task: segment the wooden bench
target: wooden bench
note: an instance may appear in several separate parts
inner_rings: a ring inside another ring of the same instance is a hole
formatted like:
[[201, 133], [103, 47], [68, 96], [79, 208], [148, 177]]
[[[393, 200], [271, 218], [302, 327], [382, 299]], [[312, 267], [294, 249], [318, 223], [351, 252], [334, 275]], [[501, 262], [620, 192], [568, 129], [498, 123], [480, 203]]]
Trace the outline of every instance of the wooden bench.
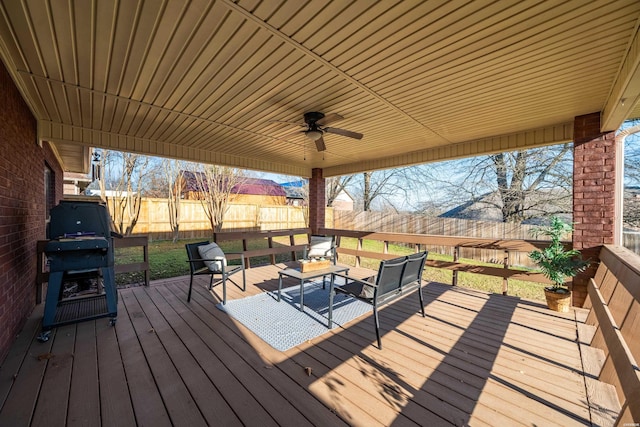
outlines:
[[637, 425], [640, 421], [640, 369], [638, 365], [640, 358], [640, 258], [626, 249], [618, 246], [603, 246], [600, 255], [601, 262], [594, 277], [589, 284], [585, 310], [576, 312], [582, 315], [583, 324], [579, 322], [578, 332], [585, 372], [586, 385], [592, 413], [592, 421], [594, 425]]

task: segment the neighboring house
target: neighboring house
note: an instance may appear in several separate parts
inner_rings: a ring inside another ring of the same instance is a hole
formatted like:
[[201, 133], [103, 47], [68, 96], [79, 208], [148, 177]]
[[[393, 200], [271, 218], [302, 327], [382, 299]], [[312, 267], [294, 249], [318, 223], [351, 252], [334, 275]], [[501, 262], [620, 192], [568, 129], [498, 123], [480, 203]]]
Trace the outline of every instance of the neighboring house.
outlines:
[[63, 181], [64, 186], [63, 191], [65, 195], [79, 195], [83, 193], [87, 187], [92, 181], [91, 174], [76, 173], [70, 172], [64, 172]]
[[280, 184], [284, 190], [286, 194], [286, 204], [292, 206], [307, 206], [308, 196], [308, 185], [307, 181], [303, 180], [299, 180], [297, 181], [293, 181]]
[[[439, 217], [446, 218], [502, 222], [501, 201], [500, 194], [496, 191], [495, 192], [487, 193], [474, 200], [468, 201], [450, 210], [439, 215]], [[534, 196], [542, 193], [531, 193], [526, 203], [526, 214], [530, 218], [523, 221], [523, 224], [533, 224], [538, 225], [544, 223], [543, 218], [549, 214], [555, 213], [563, 219], [570, 222], [572, 220], [571, 215], [567, 213], [571, 211], [571, 199], [570, 195], [555, 191], [553, 196], [545, 195], [544, 200], [541, 196], [539, 200], [531, 200]], [[568, 205], [563, 207], [563, 203]]]
[[[101, 196], [102, 192], [100, 188], [100, 184], [98, 180], [95, 180], [88, 185], [84, 190], [84, 194], [87, 196]], [[104, 194], [105, 197], [124, 197], [130, 194], [126, 191], [119, 191], [112, 188], [106, 188]]]
[[[234, 185], [231, 191], [231, 195], [230, 202], [238, 204], [279, 205], [286, 205], [286, 193], [282, 186], [271, 180], [266, 179], [248, 178], [240, 178], [240, 182]], [[182, 179], [180, 180], [182, 195], [183, 199], [194, 200], [199, 200], [203, 198], [202, 192], [198, 184], [197, 174], [202, 174], [198, 172], [183, 171], [181, 175]]]
[[346, 190], [342, 190], [336, 197], [333, 201], [331, 205], [335, 210], [350, 211], [354, 210], [354, 200]]

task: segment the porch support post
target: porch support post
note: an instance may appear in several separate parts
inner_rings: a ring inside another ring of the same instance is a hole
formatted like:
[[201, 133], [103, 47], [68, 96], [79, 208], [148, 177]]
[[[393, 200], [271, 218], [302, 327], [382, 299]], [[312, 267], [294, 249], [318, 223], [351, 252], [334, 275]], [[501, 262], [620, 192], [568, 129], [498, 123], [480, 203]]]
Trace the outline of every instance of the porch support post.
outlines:
[[314, 234], [325, 227], [325, 208], [326, 204], [325, 191], [325, 180], [323, 177], [323, 170], [319, 168], [314, 168], [312, 171], [312, 175], [309, 181], [309, 226]]
[[593, 261], [588, 269], [574, 278], [572, 290], [572, 305], [582, 306], [586, 298], [589, 279], [594, 276], [601, 246], [614, 243], [615, 233], [616, 151], [615, 131], [601, 132], [600, 112], [575, 117], [574, 122], [573, 218], [575, 225], [573, 236], [573, 248], [582, 251], [583, 257]]

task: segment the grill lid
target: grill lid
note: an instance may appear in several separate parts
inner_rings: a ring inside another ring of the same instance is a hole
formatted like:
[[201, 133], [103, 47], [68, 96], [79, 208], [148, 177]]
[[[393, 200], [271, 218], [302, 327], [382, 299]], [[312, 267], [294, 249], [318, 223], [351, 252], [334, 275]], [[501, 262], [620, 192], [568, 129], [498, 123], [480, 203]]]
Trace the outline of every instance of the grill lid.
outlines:
[[111, 237], [110, 218], [106, 206], [100, 203], [88, 201], [61, 201], [58, 205], [51, 209], [48, 236], [49, 240], [71, 237], [82, 237], [91, 236], [108, 238]]

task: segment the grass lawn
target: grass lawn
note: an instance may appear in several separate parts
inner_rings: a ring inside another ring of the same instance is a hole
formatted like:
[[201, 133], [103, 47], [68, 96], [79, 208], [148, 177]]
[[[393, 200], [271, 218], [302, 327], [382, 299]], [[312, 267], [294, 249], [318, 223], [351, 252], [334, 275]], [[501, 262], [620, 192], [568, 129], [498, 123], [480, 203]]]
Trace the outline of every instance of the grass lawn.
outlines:
[[[150, 242], [149, 248], [150, 276], [151, 280], [181, 276], [190, 274], [184, 244], [205, 240], [201, 239], [183, 240], [173, 243], [169, 240], [161, 240]], [[502, 282], [501, 278], [461, 272], [458, 276], [458, 282], [460, 286], [477, 289], [492, 293], [502, 293]], [[508, 294], [524, 298], [544, 301], [544, 285], [536, 283], [514, 280], [510, 280]], [[116, 263], [142, 262], [142, 252], [140, 248], [116, 249]], [[452, 271], [426, 267], [424, 276], [424, 280], [445, 283], [452, 283]], [[143, 275], [139, 273], [122, 273], [117, 275], [116, 282], [119, 286], [124, 286], [143, 283]], [[362, 250], [377, 252], [382, 252], [382, 242], [364, 240]], [[403, 255], [414, 253], [412, 248], [389, 244], [389, 253]], [[241, 242], [224, 242], [220, 245], [225, 252], [242, 251]], [[368, 259], [362, 259], [361, 266], [369, 269], [377, 270], [380, 260]], [[269, 263], [269, 257], [251, 257], [251, 266], [257, 266]], [[432, 260], [452, 261], [451, 256], [430, 252], [428, 258]], [[355, 248], [358, 240], [351, 238], [342, 238], [341, 246], [349, 248]], [[266, 241], [249, 241], [249, 249], [267, 248]], [[349, 265], [355, 265], [354, 257], [344, 255], [339, 258], [341, 263]], [[276, 262], [290, 261], [289, 254], [276, 255]], [[281, 239], [274, 238], [274, 243], [280, 243], [288, 246], [288, 236]], [[473, 260], [463, 260], [469, 263], [491, 266], [496, 264], [484, 263]], [[306, 241], [304, 236], [296, 237], [296, 245]], [[297, 254], [301, 257], [302, 253]]]

